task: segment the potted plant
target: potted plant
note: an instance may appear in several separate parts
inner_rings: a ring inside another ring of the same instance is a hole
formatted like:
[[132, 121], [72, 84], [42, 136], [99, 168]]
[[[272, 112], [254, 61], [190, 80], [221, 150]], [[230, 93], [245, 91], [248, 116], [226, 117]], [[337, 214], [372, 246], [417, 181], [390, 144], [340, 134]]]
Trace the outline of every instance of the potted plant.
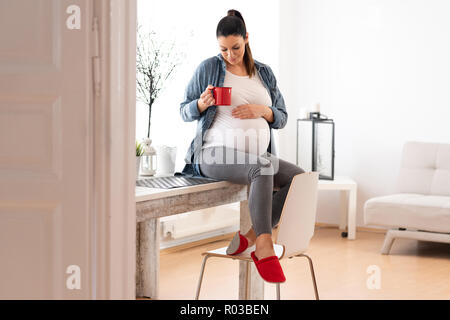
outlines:
[[137, 140], [136, 143], [136, 181], [139, 177], [140, 169], [141, 158], [144, 152], [144, 146], [140, 143]]
[[156, 33], [152, 31], [145, 35], [140, 25], [138, 28], [138, 38], [136, 63], [137, 73], [136, 77], [137, 91], [137, 101], [141, 102], [147, 105], [149, 109], [147, 138], [150, 138], [151, 116], [153, 104], [163, 89], [166, 82], [173, 73], [182, 60], [182, 56], [175, 48], [174, 42], [168, 45], [164, 42], [160, 42], [156, 40]]

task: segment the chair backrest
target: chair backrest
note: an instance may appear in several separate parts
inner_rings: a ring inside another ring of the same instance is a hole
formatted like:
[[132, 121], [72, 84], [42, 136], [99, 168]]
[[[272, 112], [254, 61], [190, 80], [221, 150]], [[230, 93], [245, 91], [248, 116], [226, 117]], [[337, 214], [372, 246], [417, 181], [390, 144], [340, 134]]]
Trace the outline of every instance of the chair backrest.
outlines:
[[417, 142], [406, 142], [403, 149], [401, 164], [397, 182], [397, 192], [402, 193], [416, 193], [428, 195], [439, 195], [450, 196], [450, 144], [435, 143]]
[[306, 251], [309, 245], [310, 240], [314, 233], [314, 229], [316, 218], [317, 200], [318, 180], [319, 174], [316, 172], [305, 172], [294, 176], [283, 207], [278, 227], [278, 231], [275, 243], [284, 246], [284, 256], [290, 257]]

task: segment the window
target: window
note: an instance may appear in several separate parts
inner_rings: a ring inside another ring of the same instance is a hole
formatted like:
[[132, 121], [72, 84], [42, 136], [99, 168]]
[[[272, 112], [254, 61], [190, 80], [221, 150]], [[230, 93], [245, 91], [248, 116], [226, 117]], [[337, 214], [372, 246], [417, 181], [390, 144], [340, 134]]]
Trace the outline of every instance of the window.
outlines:
[[[198, 64], [205, 59], [220, 53], [215, 34], [217, 25], [221, 18], [225, 16], [229, 9], [235, 9], [240, 11], [245, 19], [249, 34], [251, 47], [254, 58], [259, 61], [270, 65], [275, 73], [278, 69], [278, 52], [279, 35], [278, 2], [269, 0], [257, 0], [239, 1], [231, 0], [226, 2], [195, 0], [191, 1], [175, 0], [158, 1], [154, 0], [138, 0], [138, 21], [144, 30], [151, 30], [156, 32], [156, 40], [175, 41], [177, 47], [184, 52], [186, 57], [182, 65], [178, 67], [165, 88], [153, 105], [152, 109], [151, 130], [150, 137], [153, 141], [153, 145], [168, 145], [177, 147], [177, 154], [176, 171], [181, 171], [185, 165], [184, 158], [190, 143], [194, 137], [197, 122], [187, 123], [183, 122], [179, 112], [180, 104], [183, 100], [186, 86]], [[139, 141], [147, 135], [148, 119], [148, 107], [139, 102], [136, 109], [136, 137]]]

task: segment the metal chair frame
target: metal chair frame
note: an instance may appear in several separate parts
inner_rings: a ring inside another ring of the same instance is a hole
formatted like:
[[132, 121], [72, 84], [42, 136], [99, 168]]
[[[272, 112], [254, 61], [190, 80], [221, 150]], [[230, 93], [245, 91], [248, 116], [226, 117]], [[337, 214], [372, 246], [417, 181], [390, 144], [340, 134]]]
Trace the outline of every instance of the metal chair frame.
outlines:
[[[250, 263], [254, 262], [251, 258], [226, 255], [219, 255], [204, 253], [204, 258], [202, 264], [201, 271], [197, 287], [196, 295], [195, 300], [199, 300], [199, 297], [203, 280], [203, 276], [208, 258], [214, 257], [223, 258], [227, 258], [235, 260], [242, 260], [246, 261], [246, 272], [245, 277], [247, 284], [249, 280], [248, 274], [249, 276]], [[312, 259], [308, 255], [304, 254], [300, 254], [288, 258], [299, 257], [305, 257], [308, 259], [314, 290], [316, 300], [320, 300], [319, 297], [314, 269]], [[277, 300], [280, 300], [280, 283], [276, 283], [276, 292]], [[246, 294], [246, 300], [248, 297], [248, 291]]]

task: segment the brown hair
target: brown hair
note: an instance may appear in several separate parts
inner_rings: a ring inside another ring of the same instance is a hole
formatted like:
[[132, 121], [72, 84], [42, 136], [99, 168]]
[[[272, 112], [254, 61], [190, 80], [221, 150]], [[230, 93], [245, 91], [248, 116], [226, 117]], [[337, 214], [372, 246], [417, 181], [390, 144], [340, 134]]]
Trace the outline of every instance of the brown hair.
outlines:
[[[230, 35], [241, 35], [245, 40], [247, 32], [245, 22], [240, 12], [232, 9], [228, 11], [227, 16], [221, 19], [217, 27], [216, 33], [216, 37], [222, 36], [226, 37]], [[244, 62], [246, 70], [251, 78], [256, 72], [255, 64], [252, 55], [249, 43], [245, 43], [245, 47]]]

